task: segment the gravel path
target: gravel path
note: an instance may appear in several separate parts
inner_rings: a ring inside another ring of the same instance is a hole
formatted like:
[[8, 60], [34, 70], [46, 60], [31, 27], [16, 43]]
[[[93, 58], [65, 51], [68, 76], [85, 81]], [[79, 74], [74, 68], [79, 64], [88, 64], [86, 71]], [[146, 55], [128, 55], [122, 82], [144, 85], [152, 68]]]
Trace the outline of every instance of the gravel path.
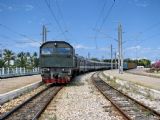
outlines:
[[14, 90], [27, 85], [37, 82], [37, 81], [41, 81], [41, 76], [39, 75], [34, 75], [32, 76], [17, 77], [4, 79], [0, 79], [0, 94], [1, 94]]
[[122, 120], [122, 117], [120, 116], [119, 115], [111, 105], [111, 103], [105, 99], [103, 95], [99, 92], [91, 82], [91, 80], [89, 79], [93, 73], [89, 73], [89, 74], [82, 75], [77, 77], [73, 82], [65, 87], [58, 93], [56, 97], [49, 105], [45, 111], [40, 118], [40, 120], [86, 120]]
[[160, 78], [153, 78], [151, 77], [138, 75], [127, 73], [124, 72], [123, 74], [119, 74], [118, 71], [119, 70], [107, 70], [104, 72], [107, 76], [108, 74], [110, 75], [118, 78], [121, 79], [128, 81], [130, 81], [140, 85], [148, 87], [153, 89], [160, 90]]

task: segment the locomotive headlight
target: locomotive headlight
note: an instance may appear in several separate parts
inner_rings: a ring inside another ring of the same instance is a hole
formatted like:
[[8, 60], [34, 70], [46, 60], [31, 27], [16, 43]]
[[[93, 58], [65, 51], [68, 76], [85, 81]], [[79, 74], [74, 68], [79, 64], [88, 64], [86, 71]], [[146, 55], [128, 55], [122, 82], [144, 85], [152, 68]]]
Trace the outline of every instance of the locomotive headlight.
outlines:
[[57, 47], [57, 43], [54, 43], [54, 46]]
[[63, 74], [64, 73], [68, 73], [69, 71], [67, 68], [66, 69], [62, 69]]
[[46, 70], [46, 72], [51, 70], [49, 68], [45, 68], [41, 71], [45, 72]]
[[50, 69], [48, 68], [46, 69], [44, 70], [46, 71], [50, 71]]

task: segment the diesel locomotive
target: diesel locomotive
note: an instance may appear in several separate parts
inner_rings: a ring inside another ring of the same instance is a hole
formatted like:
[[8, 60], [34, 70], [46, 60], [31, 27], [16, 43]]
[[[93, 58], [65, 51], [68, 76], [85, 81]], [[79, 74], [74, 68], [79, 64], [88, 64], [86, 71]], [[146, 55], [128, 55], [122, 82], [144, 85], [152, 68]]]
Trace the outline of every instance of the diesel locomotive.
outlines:
[[75, 54], [75, 49], [68, 43], [64, 41], [47, 41], [40, 46], [40, 63], [41, 71], [42, 81], [46, 83], [68, 83], [71, 79], [74, 76], [80, 73], [97, 70], [104, 69], [110, 69], [111, 65], [110, 63], [93, 61], [79, 56]]

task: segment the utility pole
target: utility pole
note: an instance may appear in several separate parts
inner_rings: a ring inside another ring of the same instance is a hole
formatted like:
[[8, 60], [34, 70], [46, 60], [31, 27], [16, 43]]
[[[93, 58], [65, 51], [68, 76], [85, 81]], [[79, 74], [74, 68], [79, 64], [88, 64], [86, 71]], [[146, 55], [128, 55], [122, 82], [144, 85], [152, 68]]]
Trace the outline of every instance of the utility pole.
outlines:
[[119, 24], [118, 29], [118, 45], [119, 57], [118, 58], [120, 59], [118, 59], [119, 73], [121, 73], [122, 75], [123, 71], [123, 59], [122, 46], [122, 28], [121, 24]]
[[43, 25], [42, 28], [42, 43], [46, 42], [45, 41], [45, 25]]
[[120, 24], [120, 39], [121, 49], [120, 47], [121, 53], [121, 74], [123, 74], [123, 50], [122, 43], [123, 45], [122, 40], [122, 26]]
[[3, 50], [4, 46], [1, 44], [0, 43], [1, 48], [0, 49], [0, 59], [4, 58], [3, 57]]
[[88, 51], [88, 59], [90, 59], [90, 53]]
[[117, 69], [117, 55], [115, 50], [115, 69]]
[[119, 74], [121, 72], [120, 69], [120, 30], [118, 25], [118, 64]]
[[111, 71], [113, 68], [113, 64], [112, 53], [113, 49], [112, 51], [113, 47], [112, 49], [112, 43], [111, 45]]
[[45, 25], [43, 25], [42, 28], [42, 43], [46, 42], [47, 40], [47, 32], [50, 32], [48, 31], [47, 30], [47, 29]]
[[3, 55], [3, 51], [4, 50], [0, 49], [0, 59], [2, 59]]
[[47, 40], [47, 31], [48, 33], [46, 26], [45, 28], [45, 32], [44, 30], [45, 34], [45, 43]]

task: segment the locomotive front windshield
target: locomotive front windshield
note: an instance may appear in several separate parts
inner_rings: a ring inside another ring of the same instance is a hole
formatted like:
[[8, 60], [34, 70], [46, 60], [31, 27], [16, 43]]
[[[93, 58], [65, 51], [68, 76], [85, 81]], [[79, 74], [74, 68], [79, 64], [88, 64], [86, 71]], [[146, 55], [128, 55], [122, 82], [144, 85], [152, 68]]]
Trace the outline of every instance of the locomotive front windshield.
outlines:
[[62, 41], [58, 42], [54, 42], [50, 41], [45, 43], [40, 47], [40, 61], [41, 67], [73, 67], [74, 65], [74, 51], [73, 47], [69, 44], [65, 42]]
[[46, 55], [57, 54], [63, 54], [70, 55], [71, 53], [71, 48], [50, 48], [46, 47], [48, 48], [42, 48], [41, 53], [42, 55]]

